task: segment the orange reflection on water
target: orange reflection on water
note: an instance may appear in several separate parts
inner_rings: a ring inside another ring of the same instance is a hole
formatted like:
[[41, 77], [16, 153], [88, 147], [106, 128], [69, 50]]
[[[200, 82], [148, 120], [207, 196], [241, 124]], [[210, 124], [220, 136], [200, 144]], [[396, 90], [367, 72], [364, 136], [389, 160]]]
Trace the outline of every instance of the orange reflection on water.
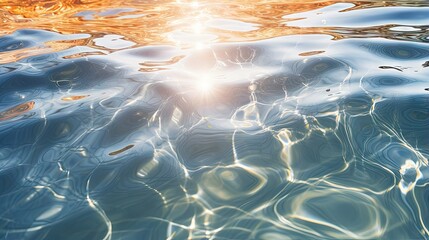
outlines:
[[[290, 1], [275, 2], [271, 1], [260, 1], [256, 2], [248, 0], [232, 1], [161, 1], [154, 3], [147, 3], [130, 0], [105, 1], [95, 0], [75, 0], [43, 1], [27, 0], [21, 1], [7, 0], [0, 3], [0, 18], [3, 23], [0, 34], [7, 34], [19, 29], [27, 28], [42, 29], [64, 33], [88, 33], [92, 35], [103, 34], [116, 34], [124, 36], [128, 40], [140, 44], [159, 44], [177, 42], [179, 38], [186, 38], [190, 41], [202, 32], [213, 37], [208, 42], [241, 41], [248, 41], [269, 38], [288, 34], [314, 32], [314, 29], [303, 29], [285, 26], [281, 20], [282, 16], [292, 13], [309, 11], [333, 4], [340, 1], [308, 1], [304, 2]], [[254, 25], [254, 29], [247, 31], [233, 31], [226, 25], [240, 22]], [[216, 26], [217, 23], [225, 23], [226, 27]]]
[[[328, 27], [296, 27], [288, 26], [282, 17], [289, 14], [316, 10], [342, 1], [338, 0], [322, 1], [294, 1], [290, 0], [280, 1], [265, 0], [261, 1], [242, 0], [232, 1], [223, 0], [217, 1], [173, 0], [147, 1], [125, 0], [4, 0], [0, 2], [0, 20], [2, 24], [0, 34], [9, 34], [19, 29], [42, 29], [66, 34], [85, 33], [91, 36], [83, 40], [63, 41], [51, 41], [44, 44], [51, 51], [58, 51], [77, 46], [88, 46], [96, 50], [88, 52], [81, 52], [64, 58], [70, 58], [96, 54], [107, 54], [117, 49], [101, 45], [96, 41], [107, 35], [117, 35], [125, 42], [130, 43], [126, 48], [135, 46], [173, 44], [182, 48], [192, 48], [201, 49], [217, 42], [228, 42], [253, 41], [294, 34], [328, 34], [337, 39], [343, 37], [337, 32]], [[42, 47], [35, 49], [26, 49], [30, 51], [14, 51], [2, 56], [2, 63], [15, 61], [32, 55], [46, 53], [46, 49]], [[403, 1], [354, 1], [350, 9], [374, 7], [399, 4]], [[156, 67], [144, 67], [143, 71], [156, 71]]]
[[35, 103], [34, 101], [30, 101], [25, 103], [24, 103], [11, 108], [6, 110], [2, 112], [0, 112], [0, 121], [8, 120], [23, 114], [33, 109], [35, 105]]
[[50, 52], [50, 50], [46, 48], [34, 47], [30, 48], [20, 49], [17, 50], [4, 52], [0, 52], [0, 64], [3, 64], [20, 60], [29, 57], [41, 54]]
[[87, 97], [90, 95], [77, 95], [75, 96], [69, 96], [61, 98], [61, 100], [66, 101], [74, 101], [82, 99]]

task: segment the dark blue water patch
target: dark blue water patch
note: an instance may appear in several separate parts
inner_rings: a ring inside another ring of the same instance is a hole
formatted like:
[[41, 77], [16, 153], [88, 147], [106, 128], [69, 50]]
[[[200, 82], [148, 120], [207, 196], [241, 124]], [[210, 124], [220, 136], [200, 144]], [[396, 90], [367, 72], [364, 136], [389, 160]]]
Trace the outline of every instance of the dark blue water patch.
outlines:
[[349, 143], [344, 143], [344, 151], [347, 157], [347, 159], [351, 160], [356, 158], [362, 160], [374, 161], [374, 154], [378, 153], [384, 148], [391, 144], [393, 140], [390, 136], [385, 134], [379, 127], [375, 126], [373, 118], [369, 115], [364, 115], [362, 116], [357, 116], [345, 117], [342, 123], [342, 128], [339, 129], [339, 136], [343, 139], [348, 139]]
[[424, 86], [423, 79], [419, 76], [414, 77], [414, 78], [397, 75], [390, 74], [388, 75], [382, 75], [366, 76], [360, 80], [360, 88], [372, 96], [377, 96], [394, 97], [405, 96], [411, 91], [415, 91], [420, 89], [421, 92], [424, 92]]
[[16, 50], [29, 47], [33, 45], [33, 44], [31, 41], [25, 40], [16, 39], [16, 38], [8, 36], [5, 36], [0, 38], [0, 52], [4, 52]]
[[399, 134], [404, 137], [408, 144], [422, 152], [427, 156], [428, 154], [429, 141], [427, 137], [429, 133], [428, 127], [429, 121], [429, 101], [426, 95], [422, 95], [418, 96], [397, 98], [381, 101], [375, 105], [374, 114], [380, 122], [387, 132]]
[[313, 131], [301, 141], [291, 145], [290, 150], [291, 167], [294, 173], [294, 177], [301, 180], [306, 180], [312, 178], [316, 178], [341, 171], [345, 166], [347, 159], [343, 159], [342, 151], [343, 145], [340, 139], [334, 134], [324, 134], [318, 131]]
[[278, 75], [274, 75], [259, 79], [255, 82], [256, 88], [255, 95], [258, 102], [265, 103], [270, 103], [275, 101], [279, 99], [283, 99], [287, 96], [293, 95], [295, 91], [297, 91], [305, 87], [305, 84], [308, 84], [304, 77], [297, 75], [289, 74], [291, 75], [279, 74]]
[[73, 142], [77, 137], [73, 133], [78, 131], [83, 132], [90, 126], [91, 122], [89, 108], [87, 109], [80, 109], [76, 110], [73, 114], [71, 114], [65, 119], [62, 117], [51, 117], [47, 119], [44, 127], [43, 134], [40, 138], [44, 139], [43, 144], [53, 144], [51, 145], [59, 144], [67, 144], [67, 142]]
[[341, 79], [339, 74], [343, 73], [345, 77], [348, 73], [348, 66], [345, 64], [335, 59], [327, 57], [312, 57], [296, 63], [293, 65], [292, 70], [295, 74], [302, 76], [306, 79], [318, 79], [331, 76], [335, 73], [335, 80]]
[[43, 131], [45, 124], [42, 119], [31, 119], [27, 120], [16, 122], [12, 125], [6, 125], [2, 124], [0, 127], [0, 134], [3, 136], [0, 139], [0, 144], [5, 147], [15, 147], [21, 145], [32, 144], [38, 139], [40, 135]]
[[[109, 192], [113, 189], [119, 194], [118, 198], [126, 197], [127, 188], [132, 188], [140, 197], [139, 189], [146, 189], [153, 198], [159, 198], [159, 201], [163, 202], [171, 200], [170, 198], [176, 198], [175, 194], [183, 195], [183, 191], [179, 188], [174, 192], [162, 194], [161, 190], [167, 188], [183, 184], [182, 178], [183, 172], [178, 163], [173, 161], [169, 156], [154, 157], [153, 152], [146, 152], [146, 153], [133, 156], [121, 162], [119, 161], [108, 163], [102, 163], [91, 175], [89, 179], [89, 190], [92, 197], [105, 199], [103, 195]], [[108, 172], [113, 167], [117, 168], [118, 172]], [[108, 198], [104, 201], [110, 201]], [[163, 211], [161, 208], [157, 210]]]
[[365, 77], [362, 81], [362, 87], [368, 90], [380, 88], [398, 87], [403, 86], [417, 82], [417, 80], [394, 75], [380, 75], [376, 76], [371, 76]]
[[274, 231], [274, 229], [278, 229], [277, 228], [274, 223], [270, 226], [268, 226], [264, 228], [257, 228], [257, 231], [258, 230], [256, 234], [255, 239], [282, 239], [284, 238], [301, 239], [315, 240], [318, 238], [302, 231], [297, 231], [293, 229], [282, 229]]
[[28, 73], [29, 74], [37, 74], [37, 72], [43, 72], [49, 69], [59, 65], [63, 63], [63, 59], [61, 59], [58, 53], [46, 53], [48, 54], [43, 54], [27, 57], [17, 62], [21, 64], [28, 66], [24, 71]]
[[120, 79], [120, 72], [114, 69], [105, 62], [89, 61], [83, 59], [79, 59], [69, 63], [63, 64], [46, 72], [46, 78], [50, 81], [54, 83], [61, 89], [71, 89], [69, 88], [78, 89], [83, 89], [91, 87], [104, 81], [111, 80], [113, 77], [116, 80]]
[[2, 196], [10, 193], [17, 190], [18, 189], [23, 185], [25, 177], [24, 176], [28, 175], [29, 170], [34, 166], [31, 165], [22, 165], [14, 167], [8, 168], [3, 169], [0, 173], [0, 181], [1, 185], [0, 189], [0, 196]]
[[[385, 233], [386, 236], [393, 238], [397, 237], [407, 239], [425, 239], [425, 234], [419, 230], [421, 227], [420, 223], [414, 223], [415, 219], [418, 218], [420, 206], [416, 206], [412, 196], [408, 196], [402, 197], [399, 190], [395, 189], [396, 190], [385, 192], [382, 204], [388, 209], [396, 208], [401, 210], [392, 213], [392, 217], [394, 217], [397, 219], [402, 219], [403, 223], [401, 226]], [[391, 199], [402, 198], [404, 202], [400, 203]], [[407, 229], [413, 229], [416, 231], [407, 231]], [[423, 213], [422, 217], [426, 215], [426, 213]]]
[[375, 14], [371, 16], [371, 17], [367, 19], [368, 21], [369, 22], [377, 20], [390, 19], [398, 19], [403, 18], [409, 20], [419, 20], [427, 18], [427, 15], [425, 10], [424, 9], [414, 8], [392, 8], [391, 11], [381, 14]]
[[17, 68], [15, 67], [3, 65], [0, 65], [0, 76], [16, 70]]
[[404, 85], [410, 83], [412, 80], [405, 79], [391, 76], [383, 76], [379, 78], [373, 78], [371, 82], [377, 86], [393, 86]]
[[0, 166], [5, 169], [12, 167], [14, 167], [20, 164], [26, 164], [26, 162], [30, 154], [31, 150], [31, 146], [29, 145], [26, 145], [22, 146], [5, 146], [0, 149]]
[[[173, 225], [167, 221], [163, 221], [160, 219], [150, 217], [143, 220], [134, 219], [130, 220], [123, 220], [120, 227], [118, 227], [118, 231], [113, 232], [111, 237], [115, 239], [118, 238], [122, 238], [124, 237], [132, 239], [148, 238], [149, 239], [166, 239], [170, 236], [168, 234], [172, 228], [169, 226]], [[175, 236], [181, 237], [180, 233], [176, 233]], [[132, 231], [127, 230], [132, 228]], [[174, 230], [178, 231], [173, 227]]]
[[396, 183], [396, 177], [393, 172], [385, 171], [382, 166], [374, 163], [369, 160], [363, 160], [358, 154], [355, 159], [351, 162], [352, 166], [346, 169], [345, 171], [330, 175], [326, 180], [331, 183], [337, 184], [346, 188], [350, 187], [355, 188], [363, 189], [377, 193], [382, 193], [389, 190], [394, 188]]
[[[59, 175], [55, 176], [49, 175], [42, 177], [38, 175], [44, 170], [49, 170], [55, 173], [55, 167], [46, 164], [34, 165], [27, 175], [25, 184], [19, 190], [0, 196], [5, 204], [1, 207], [8, 207], [2, 210], [3, 216], [1, 226], [17, 230], [16, 232], [27, 232], [19, 229], [36, 227], [45, 225], [49, 225], [53, 222], [57, 222], [63, 218], [60, 213], [70, 213], [73, 211], [77, 212], [85, 208], [89, 207], [87, 201], [80, 201], [72, 196], [75, 194], [70, 194], [73, 189], [60, 188], [60, 181], [56, 182], [59, 178], [64, 177]], [[14, 216], [20, 221], [6, 221]], [[67, 200], [63, 195], [68, 195]]]
[[[166, 159], [159, 159], [160, 166], [155, 168], [153, 172], [149, 172], [150, 175], [139, 175], [146, 164], [153, 160], [146, 156], [127, 160], [127, 164], [121, 163], [116, 163], [112, 165], [107, 165], [101, 166], [91, 175], [90, 184], [91, 196], [99, 203], [112, 223], [119, 229], [134, 230], [130, 232], [145, 232], [161, 223], [155, 225], [149, 218], [159, 218], [168, 211], [165, 201], [170, 201], [178, 200], [184, 197], [182, 192], [178, 185], [182, 181], [178, 181], [179, 174], [173, 169], [179, 169], [168, 165], [175, 163]], [[161, 194], [167, 189], [176, 189], [168, 195]], [[115, 167], [119, 171], [111, 172], [111, 167]], [[121, 201], [123, 204], [116, 204]], [[147, 167], [146, 171], [151, 171]]]
[[412, 199], [408, 198], [413, 207], [413, 209], [418, 209], [419, 211], [419, 216], [421, 220], [416, 228], [420, 228], [425, 227], [428, 225], [429, 213], [429, 206], [424, 204], [421, 206], [417, 203], [421, 202], [425, 202], [429, 201], [429, 189], [423, 185], [416, 188], [415, 193], [415, 201], [412, 201]]
[[221, 240], [230, 239], [249, 239], [253, 236], [252, 235], [250, 231], [247, 231], [238, 227], [237, 228], [233, 227], [229, 228], [224, 229], [216, 234], [214, 237], [216, 237], [216, 239], [223, 239]]
[[[0, 97], [15, 92], [25, 91], [30, 92], [29, 90], [35, 91], [37, 90], [54, 91], [72, 89], [87, 89], [96, 86], [102, 82], [121, 79], [121, 72], [110, 68], [108, 63], [104, 63], [95, 61], [88, 61], [81, 59], [82, 60], [66, 61], [60, 64], [55, 64], [45, 71], [39, 72], [36, 76], [34, 73], [28, 74], [22, 72], [12, 73], [0, 80]], [[37, 94], [32, 97], [38, 97]]]
[[[211, 125], [208, 121], [199, 125], [190, 130], [178, 138], [177, 141], [176, 151], [180, 159], [188, 170], [195, 171], [199, 170], [201, 168], [219, 166], [232, 164], [234, 160], [232, 145], [232, 139], [233, 131], [228, 131], [222, 130], [222, 126]], [[215, 129], [217, 129], [216, 134], [206, 134]]]
[[[56, 219], [56, 222], [48, 222], [38, 231], [22, 231], [18, 230], [3, 236], [12, 239], [37, 239], [42, 238], [55, 240], [57, 236], [65, 234], [64, 239], [71, 239], [92, 238], [103, 239], [108, 233], [108, 227], [105, 223], [103, 218], [96, 212], [92, 209], [88, 207], [85, 209], [75, 207], [61, 210], [69, 214], [69, 218], [65, 219]], [[7, 227], [13, 229], [12, 225]], [[38, 228], [37, 224], [34, 228]]]
[[89, 37], [86, 35], [64, 35], [57, 33], [49, 31], [44, 30], [26, 29], [20, 29], [8, 35], [0, 36], [0, 52], [6, 52], [28, 48], [33, 47], [39, 46], [43, 46], [44, 43], [48, 41], [60, 40], [64, 40], [76, 38], [82, 38]]
[[403, 129], [405, 133], [409, 131], [425, 131], [427, 128], [429, 116], [429, 102], [428, 98], [424, 94], [419, 96], [387, 99], [379, 102], [375, 105], [374, 113], [377, 117], [377, 118], [385, 123], [385, 126], [391, 126], [395, 131], [398, 124], [401, 127], [398, 129]]
[[107, 126], [109, 129], [108, 131], [104, 131], [103, 137], [101, 137], [100, 146], [105, 147], [108, 145], [116, 143], [121, 141], [133, 132], [138, 130], [140, 128], [147, 126], [149, 120], [152, 116], [153, 112], [148, 112], [147, 109], [140, 107], [132, 107], [119, 112], [115, 115], [111, 121]]
[[286, 166], [285, 162], [281, 157], [282, 146], [280, 142], [274, 137], [272, 133], [267, 131], [263, 131], [247, 132], [237, 131], [234, 135], [233, 139], [234, 143], [236, 160], [240, 163], [244, 164], [247, 166], [259, 167], [269, 170], [267, 169], [277, 170], [281, 168], [285, 168]]
[[36, 76], [26, 75], [22, 73], [15, 73], [6, 77], [1, 79], [0, 87], [2, 95], [6, 95], [11, 92], [16, 91], [26, 91], [30, 92], [29, 89], [36, 91], [39, 89], [46, 89], [51, 90], [56, 89], [55, 84], [49, 81], [46, 76], [40, 75], [42, 76]]
[[373, 104], [373, 100], [371, 97], [364, 93], [358, 93], [356, 94], [350, 95], [343, 99], [343, 100], [340, 105], [343, 109], [346, 114], [348, 115], [352, 115], [369, 114], [371, 108]]
[[34, 190], [40, 189], [44, 187], [49, 187], [49, 191], [56, 197], [62, 198], [60, 195], [71, 195], [67, 200], [75, 201], [85, 195], [80, 195], [80, 191], [74, 191], [76, 190], [73, 186], [75, 184], [73, 179], [67, 178], [68, 176], [67, 172], [62, 170], [59, 166], [58, 162], [45, 162], [37, 161], [33, 158], [22, 156], [22, 163], [15, 162], [15, 164], [24, 165], [32, 165], [31, 169], [27, 172], [27, 176], [22, 183], [22, 187], [31, 187], [36, 189]]
[[411, 60], [421, 59], [429, 57], [429, 48], [424, 44], [397, 42], [387, 42], [384, 41], [380, 42], [373, 42], [365, 43], [360, 46], [373, 54], [391, 59], [402, 60], [404, 61]]
[[269, 103], [282, 98], [297, 96], [303, 92], [313, 88], [321, 87], [328, 88], [332, 86], [336, 86], [347, 79], [349, 75], [350, 68], [347, 64], [335, 59], [327, 57], [314, 57], [299, 61], [289, 61], [284, 63], [284, 67], [281, 72], [255, 80], [255, 95], [259, 102], [265, 103]]

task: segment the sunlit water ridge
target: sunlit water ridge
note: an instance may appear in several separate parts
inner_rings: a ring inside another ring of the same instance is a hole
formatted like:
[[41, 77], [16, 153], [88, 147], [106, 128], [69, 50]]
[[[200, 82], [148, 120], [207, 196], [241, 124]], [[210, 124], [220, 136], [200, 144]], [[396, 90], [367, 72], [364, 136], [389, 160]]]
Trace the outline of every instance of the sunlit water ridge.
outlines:
[[429, 239], [429, 137], [429, 3], [425, 1], [258, 1], [108, 1], [88, 0], [28, 1], [1, 1], [0, 6], [1, 32], [0, 41], [0, 239], [401, 239]]

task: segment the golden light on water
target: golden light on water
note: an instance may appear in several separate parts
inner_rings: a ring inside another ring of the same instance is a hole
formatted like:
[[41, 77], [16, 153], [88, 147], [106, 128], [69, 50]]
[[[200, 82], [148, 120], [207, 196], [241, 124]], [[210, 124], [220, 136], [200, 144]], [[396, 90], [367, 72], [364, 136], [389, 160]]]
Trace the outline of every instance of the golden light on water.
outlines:
[[[27, 48], [7, 51], [0, 54], [0, 62], [12, 62], [31, 56], [56, 52], [62, 52], [75, 47], [85, 47], [85, 51], [77, 53], [64, 54], [63, 58], [71, 58], [110, 54], [125, 49], [145, 46], [166, 45], [175, 47], [188, 53], [194, 52], [199, 55], [199, 60], [190, 71], [205, 72], [213, 73], [217, 71], [214, 66], [204, 67], [210, 60], [211, 48], [213, 44], [233, 42], [248, 42], [296, 34], [330, 34], [336, 38], [340, 38], [339, 34], [334, 32], [328, 27], [296, 27], [288, 26], [287, 22], [282, 20], [284, 16], [295, 13], [311, 11], [335, 4], [341, 1], [293, 1], [287, 0], [281, 3], [272, 1], [260, 1], [254, 2], [249, 0], [229, 1], [223, 0], [214, 2], [206, 0], [198, 1], [189, 1], [179, 0], [171, 1], [161, 0], [156, 4], [140, 1], [120, 0], [116, 1], [110, 0], [75, 0], [41, 1], [27, 0], [21, 1], [8, 0], [0, 2], [0, 19], [3, 24], [0, 30], [0, 34], [9, 34], [14, 32], [18, 29], [42, 29], [63, 34], [69, 36], [68, 34], [79, 34], [79, 37], [47, 41], [40, 45]], [[183, 55], [178, 54], [166, 59], [156, 60], [146, 60], [138, 63], [142, 72], [157, 72], [174, 68], [176, 63], [183, 60]], [[193, 86], [199, 93], [208, 96], [216, 86], [220, 85], [219, 81], [203, 79], [199, 76], [193, 76], [191, 80]], [[365, 3], [355, 2], [356, 8]], [[118, 59], [124, 62], [134, 61], [127, 59]], [[307, 55], [315, 54], [319, 52], [312, 52]], [[371, 3], [374, 7], [379, 3]], [[184, 68], [181, 64], [177, 68]]]
[[197, 83], [197, 89], [203, 94], [207, 94], [211, 92], [213, 90], [214, 84], [210, 78], [204, 77], [206, 78], [203, 78], [199, 81]]
[[0, 144], [0, 179], [6, 179], [6, 188], [0, 183], [0, 195], [3, 208], [0, 235], [14, 239], [45, 237], [49, 239], [78, 239], [96, 235], [99, 239], [153, 237], [157, 239], [295, 239], [318, 238], [363, 239], [398, 237], [404, 239], [429, 237], [426, 197], [429, 175], [427, 156], [428, 103], [425, 82], [429, 53], [424, 45], [429, 39], [424, 19], [400, 18], [424, 11], [404, 6], [404, 1], [397, 1], [398, 8], [368, 9], [395, 2], [360, 1], [231, 0], [0, 0], [0, 90]]
[[[71, 0], [43, 1], [25, 0], [21, 1], [7, 0], [0, 2], [0, 21], [2, 25], [0, 34], [9, 34], [18, 29], [42, 29], [67, 34], [83, 33], [90, 34], [87, 40], [86, 45], [102, 51], [113, 51], [109, 47], [97, 45], [96, 40], [108, 34], [121, 36], [123, 41], [128, 41], [140, 45], [152, 45], [173, 44], [181, 47], [201, 49], [207, 47], [210, 43], [227, 42], [253, 41], [294, 34], [330, 34], [337, 38], [343, 37], [328, 27], [289, 27], [285, 21], [278, 21], [285, 15], [319, 9], [342, 1], [292, 1], [288, 0], [283, 2], [263, 1], [254, 2], [249, 0], [231, 1], [224, 0], [215, 2], [206, 0], [202, 1], [159, 1], [155, 4], [148, 2], [124, 0]], [[395, 2], [373, 2], [371, 6], [395, 5]], [[356, 8], [366, 3], [362, 2], [355, 2]], [[71, 43], [79, 47], [79, 42]]]

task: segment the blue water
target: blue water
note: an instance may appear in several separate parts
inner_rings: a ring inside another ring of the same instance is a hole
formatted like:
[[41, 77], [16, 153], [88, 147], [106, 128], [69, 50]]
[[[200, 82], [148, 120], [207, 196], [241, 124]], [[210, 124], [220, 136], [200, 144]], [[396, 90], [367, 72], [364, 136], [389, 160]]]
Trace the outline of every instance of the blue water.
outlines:
[[[116, 8], [103, 9], [97, 5], [81, 8], [65, 5], [64, 9], [44, 6], [49, 10], [67, 13], [61, 19], [55, 15], [30, 16], [18, 14], [3, 4], [0, 13], [9, 30], [0, 37], [0, 239], [378, 239], [429, 239], [429, 5], [427, 1], [364, 2], [336, 3], [332, 2], [300, 4], [287, 2], [252, 3], [244, 2], [213, 4], [209, 2], [135, 3], [124, 1]], [[145, 22], [141, 25], [117, 25], [124, 21]], [[72, 29], [61, 29], [62, 24], [71, 24]], [[244, 17], [234, 11], [248, 10]], [[179, 9], [188, 9], [179, 14], [170, 9]]]

